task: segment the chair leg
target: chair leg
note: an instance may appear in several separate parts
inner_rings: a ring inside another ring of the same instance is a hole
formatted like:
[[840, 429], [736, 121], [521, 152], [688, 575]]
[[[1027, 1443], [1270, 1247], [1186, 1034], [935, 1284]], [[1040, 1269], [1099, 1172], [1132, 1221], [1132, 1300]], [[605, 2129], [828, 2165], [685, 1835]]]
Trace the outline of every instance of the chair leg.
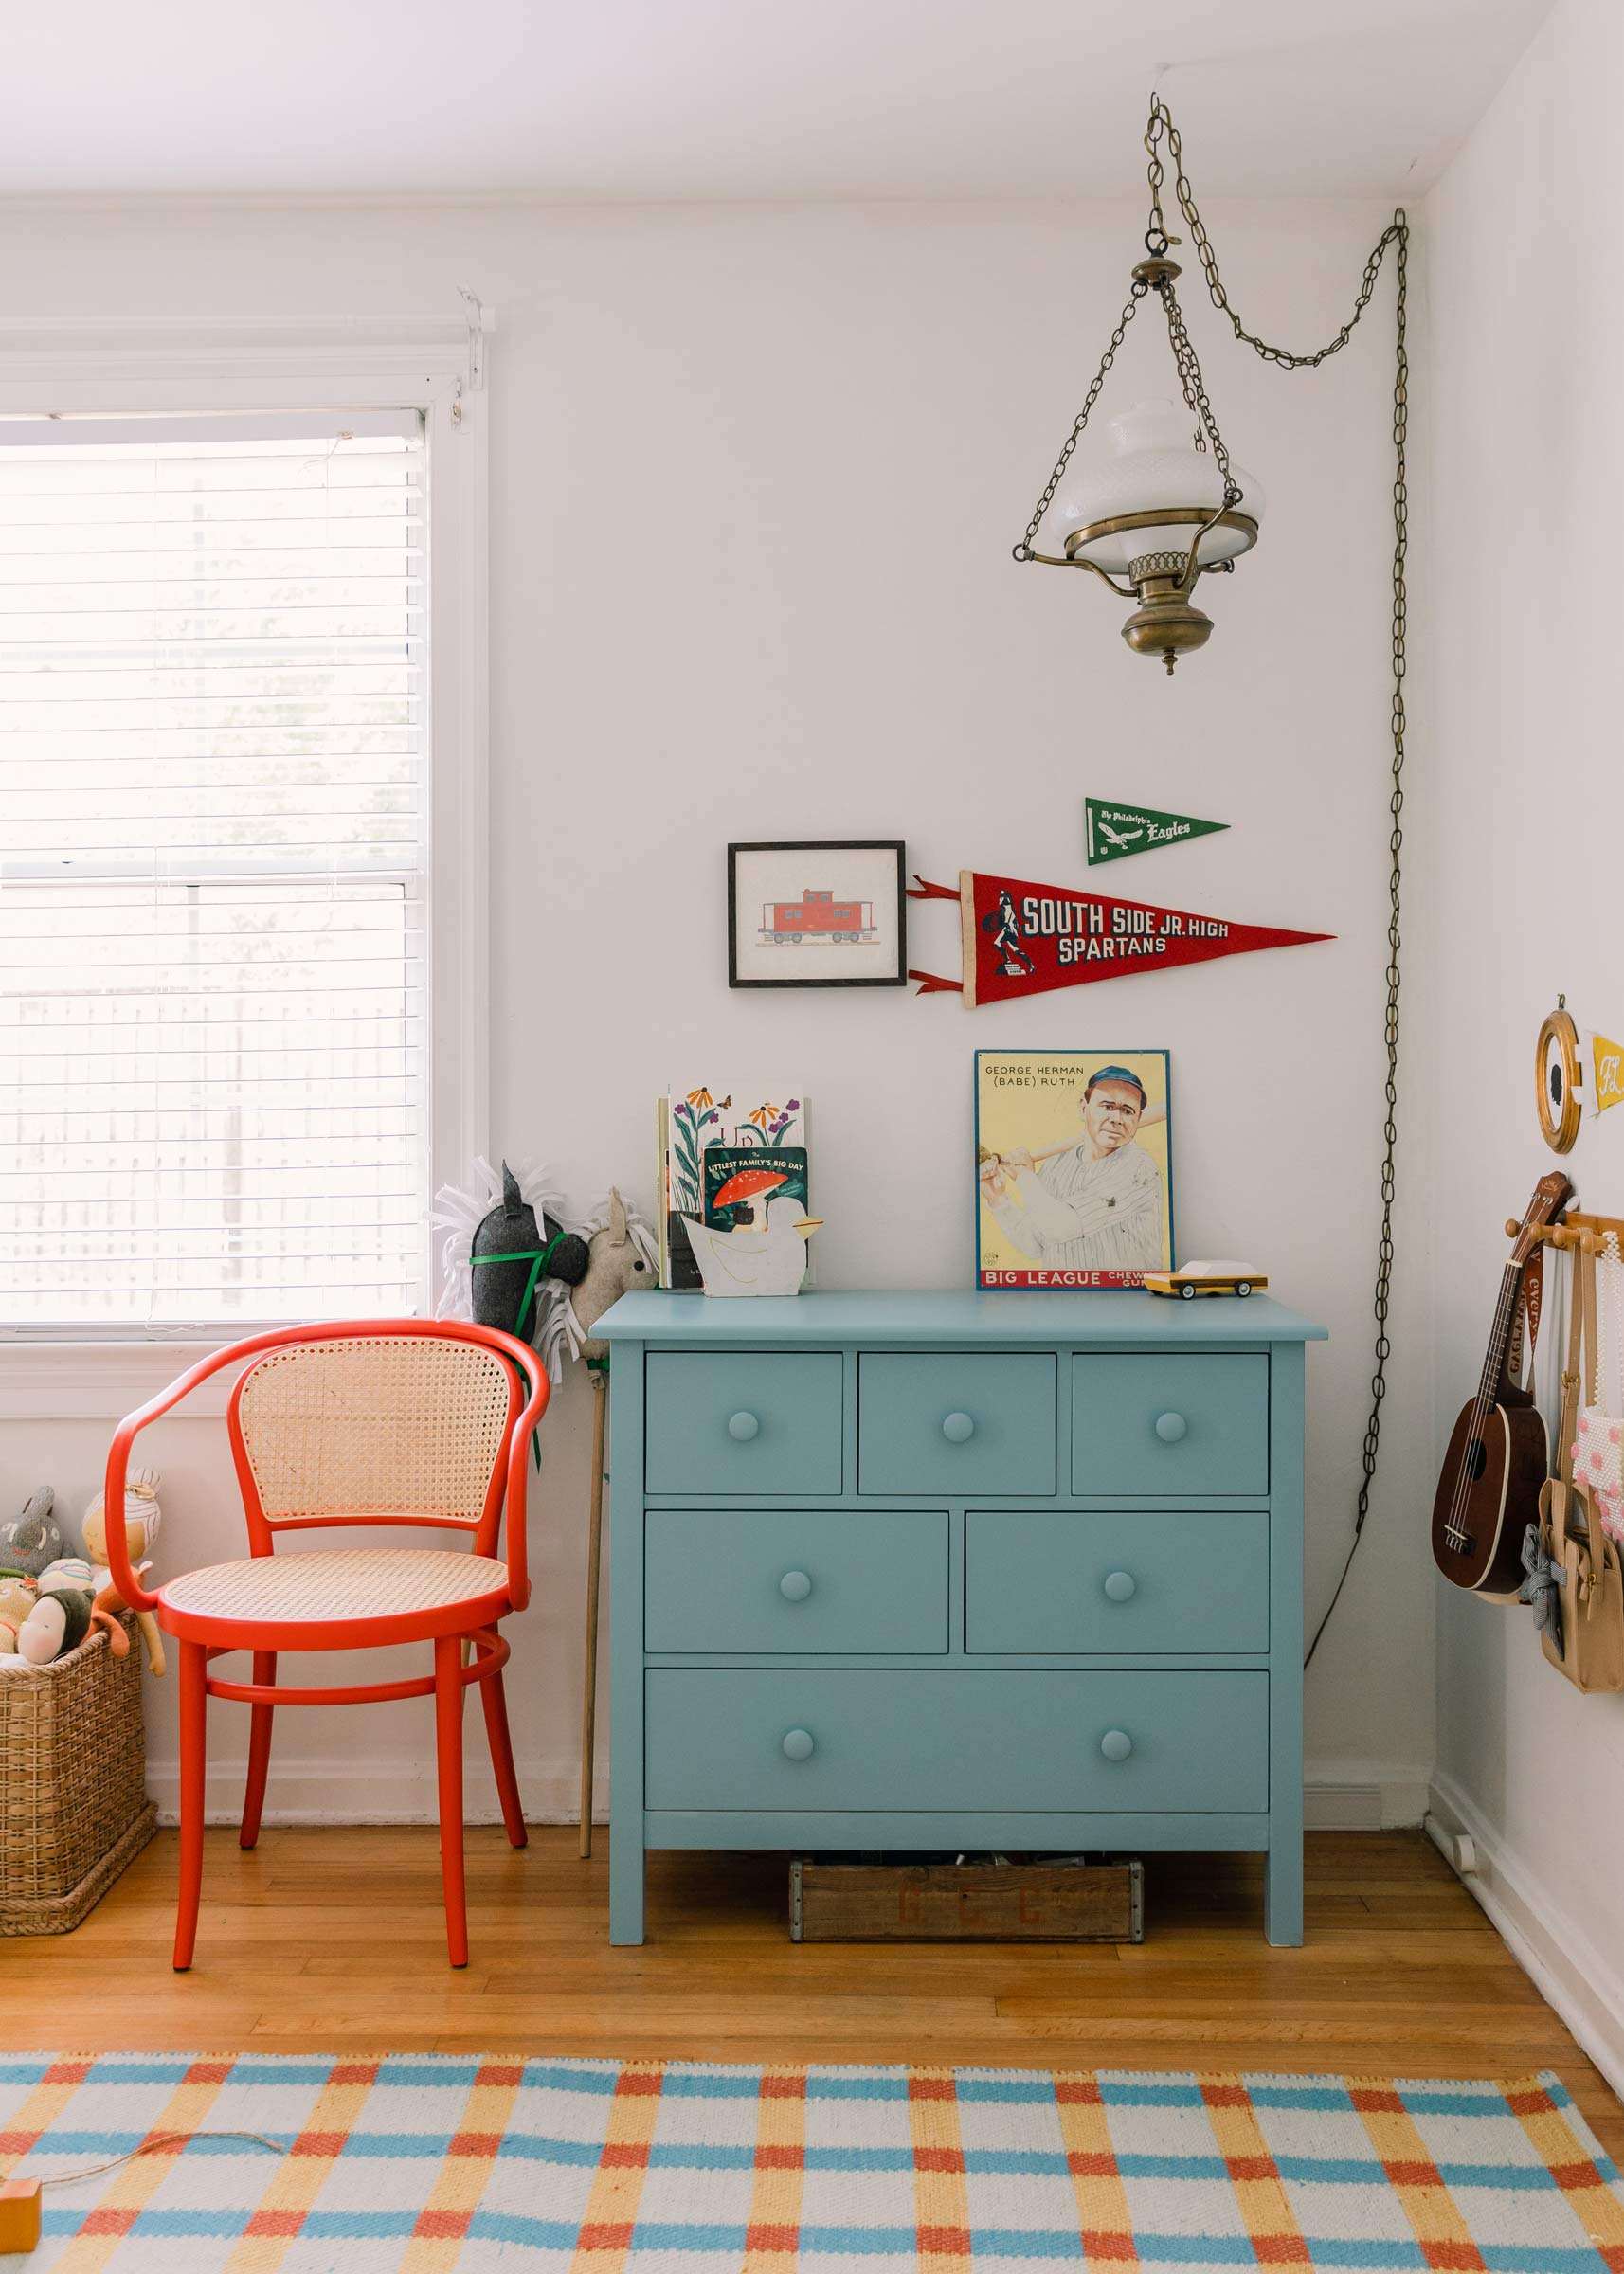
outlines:
[[511, 1845], [516, 1850], [528, 1846], [528, 1833], [524, 1819], [512, 1750], [502, 1675], [499, 1671], [488, 1676], [479, 1685], [495, 1777], [501, 1804], [504, 1823]]
[[449, 1958], [454, 1967], [465, 1966], [468, 1958], [463, 1852], [462, 1697], [460, 1639], [454, 1635], [435, 1639], [434, 1663], [439, 1790], [440, 1834]]
[[178, 1647], [178, 1701], [180, 1754], [180, 1855], [179, 1888], [173, 1967], [182, 1972], [190, 1966], [195, 1944], [200, 1898], [203, 1853], [206, 1760], [207, 1651], [202, 1643], [182, 1640]]
[[[269, 1762], [274, 1707], [267, 1704], [252, 1705], [246, 1782], [239, 1845], [244, 1850], [254, 1850], [259, 1834]], [[252, 1678], [256, 1686], [273, 1685], [276, 1679], [277, 1656], [275, 1652], [254, 1652]]]

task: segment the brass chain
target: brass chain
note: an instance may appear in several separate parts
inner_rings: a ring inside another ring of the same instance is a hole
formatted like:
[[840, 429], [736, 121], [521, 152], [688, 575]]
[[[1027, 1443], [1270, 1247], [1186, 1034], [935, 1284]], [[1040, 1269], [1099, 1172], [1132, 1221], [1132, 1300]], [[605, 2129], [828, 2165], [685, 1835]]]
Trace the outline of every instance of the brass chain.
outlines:
[[1033, 559], [1033, 541], [1074, 451], [1133, 316], [1149, 288], [1146, 281], [1136, 279], [1075, 421], [1030, 518], [1022, 539], [1012, 548], [1013, 558], [1020, 563]]
[[1272, 345], [1247, 329], [1230, 301], [1208, 234], [1182, 167], [1181, 136], [1161, 97], [1154, 97], [1144, 144], [1149, 155], [1148, 176], [1151, 197], [1151, 226], [1146, 242], [1161, 238], [1160, 251], [1178, 240], [1166, 237], [1160, 193], [1165, 177], [1159, 149], [1164, 135], [1175, 171], [1173, 192], [1200, 260], [1213, 304], [1230, 320], [1236, 339], [1252, 346], [1261, 358], [1286, 370], [1313, 369], [1346, 346], [1372, 298], [1387, 250], [1402, 241], [1407, 251], [1407, 220], [1401, 208], [1368, 255], [1353, 311], [1330, 340], [1314, 352], [1299, 353]]
[[[1383, 1027], [1386, 1063], [1380, 1225], [1373, 1305], [1376, 1328], [1370, 1395], [1352, 1542], [1329, 1603], [1314, 1632], [1303, 1663], [1310, 1663], [1343, 1591], [1365, 1527], [1377, 1471], [1388, 1361], [1398, 1122], [1403, 824], [1406, 720], [1408, 496], [1407, 214], [1400, 207], [1368, 255], [1353, 310], [1328, 341], [1313, 352], [1298, 352], [1277, 347], [1247, 329], [1229, 298], [1210, 239], [1183, 168], [1181, 135], [1160, 95], [1153, 96], [1145, 138], [1151, 208], [1145, 244], [1153, 261], [1162, 260], [1176, 242], [1166, 231], [1162, 194], [1166, 179], [1163, 145], [1173, 167], [1173, 195], [1200, 261], [1213, 305], [1230, 321], [1236, 338], [1282, 370], [1314, 369], [1345, 347], [1371, 301], [1387, 252], [1394, 249], [1396, 276], [1396, 352], [1392, 423], [1394, 450], [1391, 646], [1392, 660], [1388, 950]], [[1170, 277], [1161, 277], [1153, 286], [1162, 298], [1183, 398], [1197, 423], [1197, 447], [1210, 446], [1224, 482], [1225, 511], [1241, 499]], [[1014, 556], [1019, 561], [1032, 560], [1035, 537], [1077, 444], [1139, 301], [1152, 286], [1138, 276], [1084, 403]]]
[[1187, 331], [1172, 280], [1165, 280], [1157, 287], [1164, 304], [1173, 353], [1186, 405], [1197, 421], [1196, 443], [1199, 450], [1209, 446], [1223, 481], [1222, 510], [1229, 511], [1241, 500], [1243, 493], [1233, 477], [1228, 450], [1219, 433], [1207, 393], [1196, 351]]
[[1305, 1668], [1310, 1662], [1343, 1591], [1364, 1529], [1377, 1466], [1390, 1343], [1388, 1324], [1393, 1257], [1392, 1219], [1395, 1201], [1400, 975], [1400, 935], [1406, 722], [1408, 497], [1407, 493], [1407, 262], [1409, 239], [1407, 216], [1400, 207], [1372, 259], [1377, 264], [1389, 241], [1396, 244], [1396, 353], [1392, 428], [1395, 456], [1393, 491], [1391, 766], [1388, 955], [1384, 1027], [1386, 1056], [1384, 1148], [1380, 1173], [1380, 1223], [1373, 1305], [1376, 1331], [1370, 1408], [1362, 1445], [1362, 1470], [1351, 1543], [1331, 1598], [1315, 1630], [1305, 1657]]
[[1152, 284], [1137, 277], [1074, 423], [1030, 517], [1023, 537], [1011, 550], [1018, 563], [1033, 559], [1033, 542], [1077, 445], [1140, 301], [1154, 288], [1163, 302], [1172, 351], [1184, 399], [1196, 422], [1196, 447], [1204, 450], [1210, 447], [1223, 479], [1223, 511], [1232, 510], [1243, 495], [1232, 477], [1228, 452], [1218, 428], [1194, 346], [1189, 336], [1170, 277]]
[[1394, 450], [1391, 646], [1392, 666], [1388, 956], [1384, 975], [1385, 1105], [1380, 1181], [1380, 1212], [1373, 1303], [1375, 1332], [1370, 1397], [1352, 1539], [1332, 1596], [1304, 1655], [1308, 1666], [1342, 1594], [1366, 1525], [1377, 1470], [1391, 1344], [1389, 1333], [1398, 1128], [1402, 870], [1407, 651], [1407, 263], [1410, 227], [1401, 207], [1369, 253], [1352, 312], [1328, 341], [1313, 352], [1299, 353], [1271, 344], [1247, 328], [1228, 298], [1215, 252], [1182, 166], [1182, 137], [1160, 96], [1154, 97], [1146, 135], [1152, 220], [1146, 242], [1154, 254], [1168, 245], [1161, 196], [1165, 177], [1160, 151], [1164, 137], [1174, 171], [1174, 197], [1197, 253], [1214, 306], [1228, 318], [1236, 340], [1252, 346], [1260, 358], [1284, 370], [1313, 369], [1345, 347], [1370, 302], [1387, 252], [1394, 248], [1396, 274], [1396, 347], [1392, 424]]

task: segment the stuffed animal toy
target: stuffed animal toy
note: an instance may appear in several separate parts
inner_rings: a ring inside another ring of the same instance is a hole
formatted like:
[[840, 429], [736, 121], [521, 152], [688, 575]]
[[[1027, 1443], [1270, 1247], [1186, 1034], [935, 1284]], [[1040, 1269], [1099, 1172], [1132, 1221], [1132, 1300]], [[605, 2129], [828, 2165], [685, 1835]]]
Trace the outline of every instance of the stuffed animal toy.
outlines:
[[42, 1595], [18, 1632], [18, 1654], [32, 1666], [43, 1666], [77, 1647], [89, 1631], [92, 1598], [84, 1590], [64, 1590]]
[[0, 1576], [0, 1657], [16, 1654], [18, 1632], [35, 1605], [38, 1591], [33, 1581], [20, 1575]]
[[36, 1592], [42, 1594], [66, 1589], [96, 1593], [91, 1563], [82, 1557], [64, 1556], [48, 1565], [38, 1577]]
[[[126, 1545], [137, 1577], [144, 1576], [151, 1563], [143, 1560], [155, 1540], [162, 1521], [157, 1493], [160, 1478], [155, 1471], [136, 1471], [127, 1475], [124, 1509]], [[87, 1509], [82, 1526], [85, 1546], [95, 1564], [89, 1579], [98, 1606], [105, 1605], [115, 1614], [127, 1608], [113, 1587], [107, 1562], [107, 1535], [103, 1495], [98, 1495]], [[135, 1614], [146, 1649], [149, 1665], [154, 1676], [163, 1676], [167, 1668], [161, 1633], [152, 1614], [142, 1609]]]
[[434, 1225], [443, 1233], [444, 1289], [439, 1315], [468, 1318], [535, 1343], [537, 1323], [549, 1300], [561, 1297], [584, 1279], [589, 1261], [587, 1241], [561, 1222], [562, 1199], [550, 1186], [546, 1169], [525, 1164], [515, 1173], [504, 1161], [499, 1177], [483, 1159], [476, 1161], [470, 1188], [442, 1187], [437, 1194]]
[[[581, 1282], [565, 1295], [560, 1309], [570, 1354], [597, 1363], [607, 1357], [608, 1345], [590, 1336], [589, 1330], [623, 1292], [658, 1286], [658, 1252], [653, 1234], [634, 1209], [629, 1209], [617, 1189], [611, 1187], [607, 1201], [592, 1213], [584, 1228], [588, 1236], [588, 1264]], [[545, 1339], [538, 1338], [537, 1346], [547, 1355]]]
[[528, 1338], [537, 1313], [536, 1281], [543, 1277], [568, 1287], [579, 1284], [587, 1271], [587, 1244], [543, 1209], [538, 1222], [536, 1208], [524, 1200], [517, 1178], [504, 1161], [501, 1203], [488, 1212], [476, 1229], [471, 1245], [472, 1305], [474, 1321]]
[[14, 1628], [22, 1623], [37, 1599], [38, 1589], [34, 1581], [20, 1575], [8, 1575], [0, 1578], [0, 1622], [8, 1622]]
[[16, 1652], [30, 1665], [41, 1667], [76, 1649], [95, 1627], [108, 1632], [113, 1656], [121, 1657], [128, 1653], [129, 1639], [113, 1609], [100, 1597], [93, 1597], [87, 1590], [64, 1588], [42, 1594], [16, 1634]]
[[0, 1526], [0, 1571], [23, 1574], [34, 1579], [64, 1553], [64, 1543], [61, 1527], [54, 1518], [54, 1489], [47, 1485], [33, 1492], [18, 1518]]

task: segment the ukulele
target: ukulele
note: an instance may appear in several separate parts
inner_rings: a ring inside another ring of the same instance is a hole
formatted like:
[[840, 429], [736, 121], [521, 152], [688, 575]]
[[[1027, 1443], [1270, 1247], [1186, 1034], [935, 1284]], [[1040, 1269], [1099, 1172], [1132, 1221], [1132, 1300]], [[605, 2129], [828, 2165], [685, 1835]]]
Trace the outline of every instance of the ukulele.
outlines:
[[1526, 1524], [1537, 1520], [1540, 1490], [1550, 1470], [1547, 1431], [1530, 1390], [1520, 1387], [1509, 1378], [1509, 1348], [1525, 1265], [1539, 1244], [1539, 1233], [1566, 1204], [1574, 1190], [1566, 1176], [1556, 1170], [1539, 1180], [1504, 1272], [1477, 1395], [1463, 1407], [1453, 1432], [1439, 1479], [1432, 1521], [1432, 1548], [1436, 1566], [1458, 1587], [1498, 1594], [1515, 1593], [1523, 1579], [1522, 1545]]

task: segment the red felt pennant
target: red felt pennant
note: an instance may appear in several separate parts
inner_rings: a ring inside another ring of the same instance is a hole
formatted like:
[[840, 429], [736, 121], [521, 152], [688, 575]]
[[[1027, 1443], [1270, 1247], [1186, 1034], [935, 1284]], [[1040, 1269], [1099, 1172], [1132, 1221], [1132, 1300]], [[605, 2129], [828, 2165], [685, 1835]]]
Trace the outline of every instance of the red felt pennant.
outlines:
[[965, 975], [960, 983], [911, 969], [921, 993], [962, 989], [968, 1005], [1023, 997], [1034, 993], [1246, 952], [1325, 940], [1335, 936], [1240, 923], [1069, 888], [961, 871], [959, 893], [920, 881], [909, 897], [960, 899]]

